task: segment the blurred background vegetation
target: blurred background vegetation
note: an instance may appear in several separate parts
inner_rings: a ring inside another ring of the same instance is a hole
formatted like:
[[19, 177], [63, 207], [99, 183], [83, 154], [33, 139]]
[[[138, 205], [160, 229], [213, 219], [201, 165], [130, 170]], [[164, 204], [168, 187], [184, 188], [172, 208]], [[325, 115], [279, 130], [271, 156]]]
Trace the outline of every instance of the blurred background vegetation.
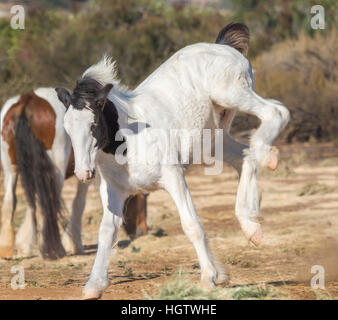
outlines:
[[[251, 33], [249, 57], [255, 71], [256, 90], [260, 95], [281, 100], [292, 112], [292, 121], [281, 137], [285, 142], [302, 141], [326, 141], [338, 138], [338, 79], [337, 62], [338, 58], [337, 23], [337, 0], [314, 1], [310, 0], [185, 0], [180, 1], [148, 0], [23, 0], [21, 1], [0, 1], [0, 10], [7, 10], [13, 4], [24, 4], [26, 11], [25, 30], [11, 30], [9, 22], [10, 16], [0, 16], [0, 102], [4, 102], [8, 97], [42, 86], [64, 86], [72, 88], [75, 82], [87, 67], [97, 62], [104, 53], [112, 55], [117, 62], [121, 79], [126, 84], [133, 87], [143, 79], [177, 50], [189, 44], [199, 42], [213, 42], [221, 28], [231, 21], [241, 21], [248, 25]], [[320, 3], [325, 9], [325, 30], [313, 30], [310, 26], [310, 7]], [[239, 116], [234, 123], [234, 131], [247, 130], [256, 125], [257, 120], [247, 116]]]

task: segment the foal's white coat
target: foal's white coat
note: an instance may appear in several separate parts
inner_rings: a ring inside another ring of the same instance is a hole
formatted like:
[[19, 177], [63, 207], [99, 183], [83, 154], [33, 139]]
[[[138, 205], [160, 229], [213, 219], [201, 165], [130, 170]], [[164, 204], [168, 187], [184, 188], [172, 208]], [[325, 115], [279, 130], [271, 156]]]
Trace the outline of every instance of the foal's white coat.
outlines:
[[[223, 274], [217, 271], [209, 250], [204, 232], [194, 207], [184, 176], [185, 165], [177, 164], [162, 164], [163, 149], [166, 139], [153, 134], [155, 128], [165, 129], [168, 133], [172, 129], [213, 129], [225, 126], [223, 159], [237, 169], [240, 175], [235, 211], [243, 231], [247, 238], [257, 245], [261, 239], [261, 228], [256, 219], [259, 214], [259, 200], [257, 182], [258, 165], [265, 166], [276, 156], [270, 145], [289, 120], [289, 112], [280, 102], [261, 98], [253, 90], [253, 78], [250, 63], [241, 53], [229, 46], [215, 44], [199, 43], [181, 49], [164, 63], [133, 91], [128, 91], [120, 86], [116, 78], [114, 65], [107, 57], [87, 70], [84, 75], [92, 78], [104, 85], [111, 82], [115, 85], [108, 97], [118, 109], [120, 128], [132, 128], [133, 124], [129, 123], [126, 113], [138, 122], [147, 124], [146, 128], [133, 134], [125, 134], [127, 147], [126, 164], [122, 165], [118, 164], [114, 156], [95, 149], [95, 141], [90, 132], [90, 127], [93, 121], [93, 114], [89, 109], [76, 110], [71, 104], [65, 116], [65, 129], [70, 135], [75, 152], [76, 172], [81, 180], [88, 170], [93, 170], [96, 165], [101, 178], [100, 193], [104, 209], [104, 213], [99, 232], [97, 256], [89, 279], [84, 289], [84, 298], [97, 298], [108, 284], [108, 268], [110, 251], [122, 221], [123, 204], [128, 195], [141, 189], [149, 191], [162, 188], [169, 192], [177, 206], [184, 232], [195, 247], [201, 267], [201, 279], [203, 287], [211, 287], [216, 283], [226, 280]], [[231, 137], [229, 133], [231, 122], [237, 111], [253, 114], [261, 120], [261, 125], [251, 139], [250, 147], [240, 144]], [[137, 158], [137, 148], [145, 149], [152, 159], [151, 163], [144, 163]], [[191, 143], [190, 139], [181, 141], [179, 134], [171, 152], [176, 153], [180, 143]], [[221, 121], [219, 113], [225, 109], [229, 110], [225, 119]]]
[[[69, 158], [71, 151], [71, 141], [64, 129], [63, 124], [65, 109], [63, 105], [58, 98], [54, 88], [40, 88], [33, 91], [36, 95], [48, 101], [56, 114], [55, 135], [52, 147], [47, 152], [55, 166], [60, 179], [60, 185], [63, 185], [66, 173]], [[4, 182], [5, 194], [2, 207], [0, 238], [0, 247], [12, 247], [13, 221], [13, 217], [16, 205], [16, 196], [17, 168], [11, 164], [8, 152], [9, 147], [7, 143], [1, 135], [1, 161], [4, 173]], [[81, 253], [83, 250], [81, 238], [81, 224], [82, 216], [85, 204], [88, 185], [78, 181], [77, 192], [72, 204], [72, 211], [69, 224], [63, 236], [62, 241], [66, 250], [71, 253]], [[16, 236], [15, 243], [18, 255], [31, 255], [36, 241], [36, 227], [34, 223], [34, 218], [33, 209], [28, 206], [24, 221], [21, 226]], [[10, 108], [21, 98], [17, 96], [10, 99], [6, 102], [1, 110], [1, 127], [2, 129], [3, 119]]]

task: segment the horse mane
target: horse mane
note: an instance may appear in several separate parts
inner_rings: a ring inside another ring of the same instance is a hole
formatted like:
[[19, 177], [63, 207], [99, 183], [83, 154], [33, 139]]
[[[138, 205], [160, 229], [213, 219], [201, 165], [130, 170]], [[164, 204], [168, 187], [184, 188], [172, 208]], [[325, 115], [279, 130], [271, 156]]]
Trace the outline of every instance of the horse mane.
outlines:
[[100, 84], [104, 86], [110, 83], [114, 85], [115, 89], [124, 92], [128, 90], [127, 87], [120, 84], [120, 80], [118, 77], [118, 72], [116, 64], [116, 61], [106, 54], [105, 54], [99, 62], [89, 67], [82, 75], [82, 79], [87, 79], [89, 78], [95, 80]]
[[105, 53], [99, 62], [89, 67], [83, 74], [81, 79], [78, 83], [83, 81], [86, 82], [97, 82], [99, 85], [104, 86], [108, 84], [113, 84], [113, 88], [111, 90], [112, 94], [109, 95], [109, 98], [119, 110], [130, 118], [134, 118], [136, 117], [129, 113], [131, 112], [126, 104], [122, 102], [121, 98], [130, 98], [134, 93], [126, 86], [121, 84], [117, 74], [118, 74], [116, 63], [111, 57], [106, 54]]
[[222, 29], [219, 33], [217, 37], [216, 42], [218, 44], [228, 45], [234, 48], [240, 52], [246, 57], [247, 57], [249, 46], [250, 33], [248, 28], [244, 23], [239, 23], [231, 22]]

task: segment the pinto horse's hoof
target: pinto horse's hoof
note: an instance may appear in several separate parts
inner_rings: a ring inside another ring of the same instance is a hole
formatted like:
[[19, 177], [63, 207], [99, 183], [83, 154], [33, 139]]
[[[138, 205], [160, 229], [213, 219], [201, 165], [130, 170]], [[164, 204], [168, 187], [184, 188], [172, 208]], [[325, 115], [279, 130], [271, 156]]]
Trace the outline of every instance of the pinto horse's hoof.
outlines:
[[102, 295], [102, 291], [92, 290], [86, 290], [83, 292], [82, 299], [83, 300], [95, 300], [100, 299]]
[[11, 258], [13, 255], [13, 247], [9, 246], [1, 246], [0, 249], [0, 258]]
[[271, 146], [269, 160], [267, 164], [267, 168], [268, 167], [273, 170], [275, 170], [277, 168], [278, 164], [279, 150], [278, 151], [277, 147], [273, 146], [272, 148]]

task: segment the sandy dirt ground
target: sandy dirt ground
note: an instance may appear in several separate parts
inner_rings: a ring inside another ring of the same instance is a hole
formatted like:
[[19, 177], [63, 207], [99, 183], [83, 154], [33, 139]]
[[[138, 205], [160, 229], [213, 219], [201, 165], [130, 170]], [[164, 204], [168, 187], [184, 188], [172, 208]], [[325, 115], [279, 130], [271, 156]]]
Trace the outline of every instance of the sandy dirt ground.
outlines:
[[[318, 298], [310, 284], [312, 265], [322, 265], [325, 270], [325, 295], [332, 298], [338, 298], [338, 142], [328, 144], [280, 146], [282, 159], [278, 170], [274, 172], [262, 171], [260, 177], [260, 187], [262, 194], [263, 241], [261, 246], [257, 248], [248, 244], [242, 233], [234, 215], [235, 198], [237, 183], [237, 174], [229, 167], [224, 167], [222, 175], [212, 176], [205, 176], [201, 167], [195, 167], [188, 174], [187, 179], [197, 211], [209, 239], [210, 246], [221, 263], [226, 264], [230, 278], [230, 287], [264, 283], [275, 287], [280, 294], [279, 299], [314, 299]], [[148, 213], [148, 222], [151, 228], [149, 233], [131, 242], [122, 229], [119, 233], [119, 242], [114, 258], [111, 262], [109, 274], [110, 284], [103, 294], [103, 299], [144, 299], [144, 292], [154, 295], [158, 284], [163, 283], [180, 268], [195, 281], [199, 281], [199, 269], [195, 251], [183, 233], [174, 203], [165, 191], [156, 191], [149, 196]], [[58, 261], [44, 261], [37, 255], [25, 258], [19, 257], [0, 261], [0, 299], [79, 299], [95, 257], [97, 233], [102, 211], [98, 193], [94, 185], [91, 185], [83, 220], [83, 240], [86, 250], [83, 256], [68, 256]], [[24, 267], [26, 284], [24, 290], [12, 290], [10, 284], [13, 274], [10, 273], [11, 267], [18, 264]], [[68, 209], [75, 193], [76, 180], [74, 177], [66, 182], [63, 193]], [[25, 208], [23, 193], [20, 187], [18, 193], [18, 207], [15, 222], [16, 228], [22, 219]], [[3, 187], [1, 183], [1, 200], [3, 195]]]

